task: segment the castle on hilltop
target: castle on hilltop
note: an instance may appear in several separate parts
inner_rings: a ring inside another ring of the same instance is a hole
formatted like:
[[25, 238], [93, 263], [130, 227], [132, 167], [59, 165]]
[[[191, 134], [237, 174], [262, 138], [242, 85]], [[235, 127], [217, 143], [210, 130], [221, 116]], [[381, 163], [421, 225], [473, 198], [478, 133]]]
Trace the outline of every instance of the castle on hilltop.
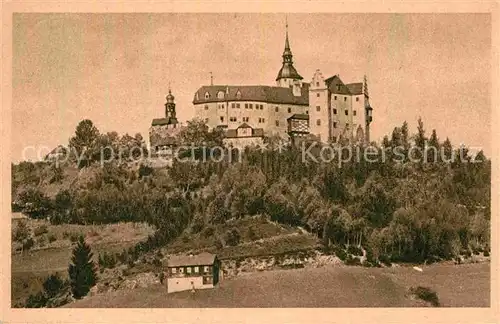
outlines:
[[317, 137], [321, 142], [338, 142], [342, 137], [356, 142], [370, 142], [370, 124], [372, 120], [372, 109], [369, 103], [369, 98], [366, 77], [363, 82], [353, 83], [344, 83], [337, 74], [326, 79], [320, 71], [316, 70], [310, 83], [305, 82], [293, 65], [293, 57], [289, 41], [287, 24], [282, 66], [277, 75], [276, 86], [254, 85], [216, 85], [212, 84], [202, 86], [195, 92], [193, 102], [196, 116], [206, 121], [209, 127], [223, 127], [228, 134], [237, 134], [242, 127], [250, 131], [245, 132], [249, 137], [253, 134], [278, 135], [282, 137], [289, 135], [291, 130], [290, 121], [308, 119], [307, 130], [302, 133], [309, 133]]

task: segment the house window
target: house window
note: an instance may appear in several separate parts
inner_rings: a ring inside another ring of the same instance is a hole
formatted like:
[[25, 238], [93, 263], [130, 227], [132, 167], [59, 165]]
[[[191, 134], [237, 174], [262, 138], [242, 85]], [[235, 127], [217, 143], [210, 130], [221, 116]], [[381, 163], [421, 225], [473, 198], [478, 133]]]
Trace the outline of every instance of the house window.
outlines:
[[224, 122], [224, 117], [222, 116], [220, 116], [220, 121], [223, 122]]
[[236, 122], [237, 120], [237, 118], [235, 117], [230, 117], [230, 122]]
[[261, 111], [262, 110], [264, 109], [264, 105], [262, 103], [260, 106]]
[[353, 110], [353, 115], [356, 116], [356, 110]]
[[194, 266], [194, 271], [195, 273], [199, 273], [199, 268], [197, 265], [195, 268]]
[[356, 102], [360, 101], [359, 100], [359, 97], [356, 97]]
[[320, 126], [321, 125], [321, 121], [319, 118], [316, 122], [317, 126]]
[[345, 110], [345, 115], [348, 116], [348, 110]]
[[179, 273], [184, 273], [184, 268], [183, 267], [179, 267]]
[[191, 267], [186, 267], [186, 270], [187, 274], [191, 274], [191, 269], [192, 271]]
[[320, 111], [320, 106], [316, 106], [316, 111], [320, 112], [318, 111]]
[[208, 108], [208, 105], [205, 105], [204, 108], [206, 110], [208, 110], [209, 106]]
[[236, 108], [240, 108], [240, 103], [237, 103], [236, 106]]
[[337, 96], [334, 96], [334, 100], [337, 100]]
[[277, 119], [275, 122], [276, 127], [277, 126], [279, 126], [279, 122]]
[[317, 93], [317, 97], [320, 97], [320, 93]]
[[248, 108], [248, 104], [246, 102], [244, 105], [247, 110]]
[[210, 95], [207, 91], [205, 94], [205, 99], [209, 99], [210, 97]]
[[291, 113], [291, 108], [289, 106], [288, 111], [288, 113]]
[[231, 103], [231, 107], [234, 108], [236, 107], [235, 103]]
[[171, 273], [174, 274], [178, 271], [177, 270], [176, 268], [171, 268]]
[[249, 104], [249, 109], [253, 109], [253, 104]]
[[208, 273], [209, 271], [209, 266], [204, 266], [204, 273]]
[[333, 125], [334, 128], [337, 128], [337, 122], [334, 122]]
[[336, 116], [337, 112], [337, 109], [333, 109], [333, 112]]
[[275, 112], [278, 112], [279, 111], [279, 107], [277, 105], [275, 108]]
[[249, 117], [243, 117], [243, 122], [249, 122]]
[[344, 97], [344, 101], [347, 101], [347, 97]]

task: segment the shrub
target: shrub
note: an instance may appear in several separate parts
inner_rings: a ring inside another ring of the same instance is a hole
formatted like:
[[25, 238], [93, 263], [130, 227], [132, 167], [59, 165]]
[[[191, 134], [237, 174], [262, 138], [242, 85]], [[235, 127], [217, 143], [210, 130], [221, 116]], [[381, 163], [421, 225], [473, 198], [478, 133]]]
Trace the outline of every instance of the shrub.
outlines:
[[341, 248], [340, 247], [336, 247], [334, 250], [335, 255], [341, 260], [344, 261], [346, 261], [347, 257], [347, 253]]
[[215, 232], [214, 228], [212, 226], [208, 226], [203, 230], [202, 234], [204, 238], [209, 238], [213, 236]]
[[253, 226], [250, 226], [248, 229], [247, 233], [248, 237], [251, 241], [254, 241], [259, 239], [259, 237], [256, 232]]
[[48, 236], [48, 240], [50, 244], [51, 243], [57, 240], [57, 237], [53, 234], [52, 234]]
[[46, 244], [46, 240], [44, 236], [42, 236], [37, 239], [37, 243], [40, 247], [44, 247]]
[[45, 307], [48, 300], [46, 296], [45, 296], [43, 292], [40, 292], [34, 295], [29, 295], [29, 297], [27, 299], [25, 306], [27, 308], [40, 308]]
[[52, 275], [51, 275], [47, 278], [43, 284], [43, 287], [46, 294], [48, 298], [52, 298], [56, 296], [62, 289], [64, 285], [64, 283], [57, 273]]
[[64, 231], [62, 235], [63, 239], [68, 239], [70, 237], [70, 233], [66, 231]]
[[350, 245], [347, 250], [347, 252], [355, 256], [362, 256], [363, 254], [363, 252], [361, 248], [357, 246], [353, 245]]
[[16, 227], [12, 235], [13, 240], [18, 242], [22, 242], [27, 239], [30, 235], [30, 231], [25, 221], [20, 221]]
[[241, 237], [241, 236], [239, 232], [236, 228], [233, 228], [233, 229], [226, 232], [225, 239], [226, 244], [230, 246], [235, 246], [239, 244]]
[[487, 257], [491, 256], [490, 255], [490, 252], [486, 250], [484, 252], [484, 256]]
[[384, 264], [384, 265], [389, 267], [393, 265], [392, 264], [389, 257], [386, 255], [382, 255], [379, 257], [379, 261]]
[[76, 233], [72, 233], [70, 236], [70, 241], [73, 243], [77, 242], [79, 238], [79, 235]]
[[34, 235], [37, 236], [44, 235], [42, 234], [48, 233], [48, 230], [46, 225], [42, 225], [38, 227], [34, 230]]
[[28, 239], [24, 241], [23, 246], [23, 250], [29, 250], [33, 247], [35, 243], [33, 239], [33, 238], [29, 237], [31, 238], [28, 238]]
[[420, 286], [416, 287], [417, 288], [412, 287], [410, 288], [410, 292], [416, 296], [418, 298], [427, 302], [431, 303], [432, 306], [436, 307], [440, 305], [437, 294], [429, 288]]

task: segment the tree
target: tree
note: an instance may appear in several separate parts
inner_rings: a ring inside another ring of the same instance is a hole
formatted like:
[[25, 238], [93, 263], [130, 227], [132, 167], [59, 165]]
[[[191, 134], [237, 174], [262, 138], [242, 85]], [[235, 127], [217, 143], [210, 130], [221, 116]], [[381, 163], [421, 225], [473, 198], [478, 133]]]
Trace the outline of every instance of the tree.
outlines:
[[20, 242], [22, 242], [27, 239], [30, 235], [30, 231], [25, 221], [20, 221], [14, 231], [12, 235], [12, 239], [15, 241]]
[[440, 151], [440, 146], [436, 131], [437, 130], [433, 129], [431, 136], [429, 140], [428, 147], [426, 148], [427, 158], [427, 162], [430, 163], [435, 163], [441, 160]]
[[423, 155], [423, 153], [425, 149], [426, 142], [425, 131], [422, 119], [419, 116], [418, 122], [417, 133], [415, 137], [415, 145], [417, 149], [417, 153], [415, 157], [415, 158], [419, 160], [419, 162], [424, 162], [422, 161]]
[[83, 236], [80, 236], [76, 246], [73, 251], [72, 262], [69, 266], [68, 270], [70, 281], [71, 290], [73, 295], [77, 300], [88, 294], [91, 288], [96, 284], [97, 280], [96, 268], [92, 258], [93, 254], [92, 254], [90, 246], [86, 244]]
[[86, 163], [93, 158], [92, 157], [96, 152], [94, 151], [96, 142], [99, 137], [99, 132], [91, 120], [85, 119], [78, 124], [76, 128], [75, 135], [71, 138], [69, 142], [69, 146], [74, 149], [78, 155], [77, 158], [80, 158]]
[[47, 278], [43, 284], [43, 286], [45, 293], [48, 298], [52, 298], [56, 296], [61, 290], [63, 288], [64, 284], [63, 280], [60, 278], [58, 273], [54, 274], [53, 274], [48, 277]]

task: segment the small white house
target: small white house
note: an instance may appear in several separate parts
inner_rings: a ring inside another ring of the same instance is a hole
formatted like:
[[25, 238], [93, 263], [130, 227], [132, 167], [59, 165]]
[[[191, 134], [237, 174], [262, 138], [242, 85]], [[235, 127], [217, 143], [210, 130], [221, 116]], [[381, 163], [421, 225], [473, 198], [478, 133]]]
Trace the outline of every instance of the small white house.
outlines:
[[167, 268], [168, 266], [167, 285], [168, 293], [187, 290], [205, 289], [215, 287], [219, 282], [221, 270], [221, 264], [216, 255], [204, 252], [198, 255], [190, 255], [172, 256], [168, 259]]

